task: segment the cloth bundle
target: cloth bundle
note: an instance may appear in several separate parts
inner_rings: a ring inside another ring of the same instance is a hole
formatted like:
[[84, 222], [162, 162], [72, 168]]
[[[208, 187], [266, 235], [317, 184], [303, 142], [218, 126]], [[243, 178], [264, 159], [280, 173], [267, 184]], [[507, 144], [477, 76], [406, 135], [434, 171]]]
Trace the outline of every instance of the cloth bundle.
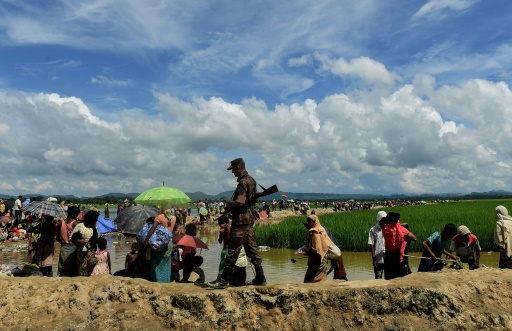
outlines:
[[[149, 246], [152, 250], [157, 251], [163, 251], [167, 246], [172, 239], [172, 233], [166, 228], [160, 224], [158, 224], [155, 230], [152, 235], [149, 239]], [[143, 243], [152, 226], [152, 223], [146, 223], [143, 227], [138, 234], [138, 239]]]
[[337, 260], [341, 255], [341, 250], [333, 243], [331, 243], [328, 250], [326, 254], [327, 259], [332, 260]]

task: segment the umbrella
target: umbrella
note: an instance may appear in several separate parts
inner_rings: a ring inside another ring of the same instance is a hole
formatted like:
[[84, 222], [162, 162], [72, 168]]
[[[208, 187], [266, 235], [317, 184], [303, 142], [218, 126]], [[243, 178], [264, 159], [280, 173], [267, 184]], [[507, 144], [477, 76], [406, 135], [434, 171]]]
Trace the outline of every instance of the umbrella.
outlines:
[[2, 225], [7, 223], [11, 223], [12, 222], [12, 218], [8, 216], [4, 216], [6, 215], [0, 217], [0, 224], [2, 224]]
[[185, 193], [178, 189], [164, 186], [157, 187], [147, 190], [142, 193], [136, 198], [134, 200], [136, 203], [146, 205], [153, 206], [174, 205], [182, 205], [192, 201]]
[[27, 211], [33, 214], [38, 216], [42, 215], [51, 216], [57, 218], [67, 218], [67, 213], [65, 209], [61, 205], [48, 201], [34, 201], [24, 207], [23, 206], [23, 211]]
[[4, 200], [5, 209], [6, 213], [9, 209], [13, 208], [14, 204], [15, 201], [11, 199], [7, 199], [9, 200]]
[[138, 205], [134, 205], [129, 207], [124, 208], [117, 216], [114, 222], [119, 230], [124, 234], [137, 234], [141, 229], [149, 217], [155, 217], [161, 213], [157, 208], [150, 206]]
[[198, 248], [205, 249], [209, 249], [207, 244], [197, 237], [193, 236], [185, 235], [174, 235], [172, 240], [174, 245], [179, 246], [185, 246]]
[[201, 207], [199, 211], [199, 214], [203, 216], [206, 216], [208, 213], [207, 209], [205, 207]]

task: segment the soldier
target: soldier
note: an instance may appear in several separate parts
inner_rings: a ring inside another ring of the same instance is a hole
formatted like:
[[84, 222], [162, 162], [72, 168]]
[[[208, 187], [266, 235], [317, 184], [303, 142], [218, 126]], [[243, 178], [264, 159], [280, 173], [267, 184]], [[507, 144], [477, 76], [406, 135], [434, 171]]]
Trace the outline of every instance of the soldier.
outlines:
[[232, 200], [224, 200], [224, 204], [230, 211], [232, 215], [232, 220], [230, 236], [230, 243], [228, 247], [228, 253], [225, 259], [224, 270], [220, 278], [207, 284], [212, 288], [224, 289], [228, 286], [234, 272], [235, 264], [242, 247], [243, 246], [254, 267], [256, 274], [255, 278], [247, 285], [265, 285], [266, 281], [261, 263], [261, 259], [259, 251], [254, 238], [253, 225], [255, 220], [250, 207], [255, 203], [256, 197], [256, 181], [246, 172], [245, 163], [241, 157], [231, 161], [230, 166], [227, 170], [231, 170], [235, 177], [237, 177], [238, 184], [233, 195]]

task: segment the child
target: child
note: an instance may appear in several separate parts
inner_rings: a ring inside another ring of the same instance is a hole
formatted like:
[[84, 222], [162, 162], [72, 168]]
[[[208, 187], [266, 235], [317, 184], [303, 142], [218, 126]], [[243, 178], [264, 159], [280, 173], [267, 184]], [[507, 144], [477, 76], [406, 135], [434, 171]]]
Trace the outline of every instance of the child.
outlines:
[[180, 280], [180, 274], [179, 272], [182, 268], [181, 258], [180, 255], [183, 251], [183, 249], [181, 248], [174, 248], [173, 246], [173, 249], [171, 253], [171, 282], [179, 282]]
[[203, 263], [203, 257], [201, 256], [194, 256], [194, 267], [191, 276], [189, 280], [193, 279], [194, 283], [199, 284], [204, 284], [205, 282], [205, 275], [203, 269], [202, 270], [201, 266]]
[[[449, 249], [450, 255], [454, 252], [456, 253], [462, 263], [469, 263], [469, 269], [472, 270], [479, 268], [479, 263], [481, 248], [478, 239], [475, 235], [471, 233], [467, 226], [462, 225], [457, 228], [457, 235], [453, 237], [452, 242]], [[476, 254], [476, 260], [475, 257], [475, 252]]]
[[133, 242], [131, 246], [131, 252], [126, 255], [125, 264], [125, 269], [130, 270], [132, 266], [132, 263], [136, 261], [139, 247], [139, 245], [137, 242]]
[[230, 233], [229, 218], [227, 217], [220, 217], [218, 220], [219, 228], [220, 226], [219, 232], [219, 236], [218, 241], [222, 246], [221, 256], [219, 266], [219, 272], [217, 278], [218, 279], [220, 279], [224, 269], [224, 262], [226, 255], [227, 257], [229, 243]]
[[111, 274], [111, 264], [110, 255], [107, 249], [107, 240], [103, 237], [99, 237], [97, 241], [99, 251], [95, 252], [95, 258], [98, 260], [94, 266], [91, 276], [103, 274]]
[[[194, 257], [196, 253], [196, 247], [185, 246], [183, 247], [179, 246], [184, 250], [181, 254], [182, 262], [183, 276], [180, 282], [189, 282], [189, 278], [194, 268]], [[185, 235], [188, 236], [195, 237], [197, 234], [197, 227], [192, 223], [190, 223], [185, 226]]]
[[424, 272], [439, 271], [444, 267], [445, 263], [444, 261], [440, 261], [441, 256], [443, 253], [450, 258], [454, 260], [458, 260], [459, 259], [448, 252], [445, 248], [447, 242], [457, 234], [457, 229], [454, 224], [450, 223], [445, 225], [445, 226], [441, 233], [435, 232], [428, 238], [424, 241], [422, 243], [424, 250], [422, 257], [427, 259], [422, 259], [418, 268], [418, 272]]
[[114, 273], [113, 276], [117, 276], [126, 277], [136, 278], [137, 272], [137, 262], [139, 246], [138, 242], [134, 242], [131, 246], [131, 252], [130, 252], [126, 255], [125, 262], [125, 269], [119, 270]]
[[39, 265], [39, 245], [37, 242], [33, 241], [29, 243], [28, 250], [28, 256], [32, 255], [32, 257], [30, 263], [32, 264]]

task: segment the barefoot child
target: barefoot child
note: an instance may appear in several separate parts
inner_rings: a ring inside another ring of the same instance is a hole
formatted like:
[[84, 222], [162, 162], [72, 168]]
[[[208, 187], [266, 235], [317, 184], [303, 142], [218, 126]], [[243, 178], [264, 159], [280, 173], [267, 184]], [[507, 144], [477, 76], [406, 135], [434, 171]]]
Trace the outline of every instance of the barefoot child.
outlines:
[[[192, 281], [197, 284], [204, 284], [205, 282], [205, 277], [204, 270], [200, 267], [203, 263], [203, 257], [201, 256], [194, 256], [194, 266], [191, 277], [190, 276], [189, 280]], [[194, 276], [194, 279], [192, 279], [192, 276]]]
[[218, 241], [222, 246], [221, 256], [219, 266], [219, 272], [217, 278], [218, 279], [219, 279], [223, 272], [224, 268], [224, 261], [226, 256], [228, 252], [230, 233], [229, 219], [224, 217], [219, 217], [218, 222], [220, 228]]
[[110, 255], [107, 249], [107, 240], [103, 237], [99, 237], [97, 241], [99, 251], [95, 252], [95, 257], [97, 261], [91, 274], [91, 276], [95, 275], [106, 274], [111, 274], [111, 264]]
[[126, 255], [125, 264], [125, 269], [130, 270], [131, 268], [132, 263], [136, 261], [138, 253], [139, 246], [137, 242], [133, 242], [131, 246], [131, 252]]

